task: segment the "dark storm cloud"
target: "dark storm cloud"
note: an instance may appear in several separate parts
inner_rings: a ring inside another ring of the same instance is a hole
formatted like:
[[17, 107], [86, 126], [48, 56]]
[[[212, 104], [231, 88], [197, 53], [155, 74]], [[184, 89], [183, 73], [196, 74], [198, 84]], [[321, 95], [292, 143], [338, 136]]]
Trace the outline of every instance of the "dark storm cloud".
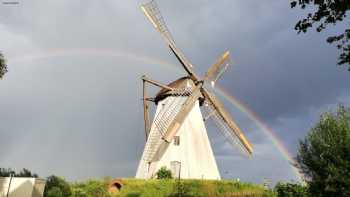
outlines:
[[[141, 104], [140, 75], [146, 74], [165, 83], [175, 79], [182, 72], [180, 68], [172, 68], [153, 62], [142, 62], [123, 57], [115, 58], [83, 54], [76, 57], [54, 57], [32, 61], [10, 63], [9, 72], [1, 83], [0, 146], [0, 166], [28, 167], [44, 175], [55, 173], [72, 179], [96, 176], [133, 176], [144, 145]], [[290, 10], [288, 2], [266, 1], [258, 2], [225, 0], [207, 1], [159, 1], [160, 8], [176, 41], [196, 67], [196, 71], [203, 74], [209, 66], [224, 50], [230, 50], [234, 63], [219, 83], [257, 113], [284, 141], [288, 148], [294, 152], [297, 139], [303, 136], [323, 108], [339, 101], [349, 101], [349, 73], [334, 66], [337, 50], [324, 42], [326, 32], [322, 34], [298, 35], [293, 31], [293, 26], [298, 17], [296, 12]], [[37, 52], [48, 53], [56, 49], [66, 50], [75, 49], [105, 49], [124, 52], [136, 56], [147, 56], [151, 59], [160, 59], [177, 65], [176, 59], [170, 54], [160, 37], [145, 18], [139, 8], [141, 1], [20, 1], [20, 4], [12, 7], [0, 5], [0, 49], [10, 57], [19, 57]], [[234, 151], [226, 147], [221, 137], [208, 126], [223, 177], [240, 177], [245, 180], [259, 181], [278, 165], [281, 172], [270, 177], [275, 180], [296, 178], [291, 174], [289, 165], [258, 127], [236, 108], [231, 111], [256, 148], [256, 156], [250, 161], [230, 155]], [[238, 171], [246, 171], [249, 165], [250, 174], [233, 174]]]

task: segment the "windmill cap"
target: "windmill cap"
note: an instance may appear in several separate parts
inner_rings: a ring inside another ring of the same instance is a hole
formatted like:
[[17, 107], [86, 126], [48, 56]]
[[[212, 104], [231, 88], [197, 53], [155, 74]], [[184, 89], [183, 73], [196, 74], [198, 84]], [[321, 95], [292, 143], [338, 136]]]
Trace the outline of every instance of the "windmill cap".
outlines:
[[[179, 89], [186, 89], [184, 88], [194, 87], [195, 85], [193, 81], [193, 80], [188, 77], [182, 77], [168, 84], [167, 86], [172, 88], [175, 89], [175, 90], [170, 90], [165, 88], [162, 88], [156, 95], [155, 100], [154, 100], [156, 105], [161, 101], [169, 96], [181, 96], [179, 95], [174, 95], [179, 92], [175, 91]], [[204, 99], [201, 96], [199, 100], [201, 101]], [[200, 102], [201, 104], [203, 103], [201, 102]]]

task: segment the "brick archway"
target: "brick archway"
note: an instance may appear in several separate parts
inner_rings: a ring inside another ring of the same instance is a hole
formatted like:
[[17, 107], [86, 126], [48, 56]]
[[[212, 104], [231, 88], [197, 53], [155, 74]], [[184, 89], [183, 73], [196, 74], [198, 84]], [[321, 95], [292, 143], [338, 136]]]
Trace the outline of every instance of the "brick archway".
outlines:
[[113, 179], [115, 180], [112, 180], [108, 186], [108, 192], [111, 193], [116, 194], [114, 193], [119, 193], [123, 185], [123, 184], [122, 180], [118, 179]]

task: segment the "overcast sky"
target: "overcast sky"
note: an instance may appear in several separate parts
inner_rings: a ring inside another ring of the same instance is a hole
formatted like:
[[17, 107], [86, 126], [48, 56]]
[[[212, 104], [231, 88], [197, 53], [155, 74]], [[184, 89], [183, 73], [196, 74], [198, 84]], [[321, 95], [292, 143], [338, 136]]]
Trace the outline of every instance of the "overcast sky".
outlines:
[[[134, 177], [144, 144], [141, 78], [143, 74], [166, 84], [182, 76], [184, 72], [139, 8], [141, 1], [104, 0], [100, 1], [64, 0], [54, 1], [18, 0], [19, 4], [0, 4], [0, 49], [7, 58], [9, 71], [0, 83], [0, 167], [29, 168], [43, 177], [53, 174], [64, 176], [71, 181], [103, 176], [122, 177]], [[159, 6], [178, 45], [192, 62], [198, 74], [203, 75], [216, 58], [226, 50], [230, 50], [234, 64], [218, 83], [257, 114], [274, 132], [291, 153], [295, 155], [298, 142], [316, 122], [322, 112], [334, 108], [338, 102], [350, 105], [350, 73], [335, 64], [338, 52], [335, 47], [326, 43], [324, 38], [342, 30], [340, 26], [322, 33], [311, 32], [306, 35], [297, 35], [293, 28], [302, 13], [291, 9], [287, 1], [268, 0], [262, 1], [222, 0], [213, 1], [205, 0], [158, 0]], [[254, 146], [255, 152], [251, 159], [242, 157], [224, 141], [213, 126], [208, 124], [208, 131], [222, 178], [233, 178], [260, 183], [266, 178], [273, 180], [298, 180], [289, 163], [269, 138], [248, 116], [220, 97]]]

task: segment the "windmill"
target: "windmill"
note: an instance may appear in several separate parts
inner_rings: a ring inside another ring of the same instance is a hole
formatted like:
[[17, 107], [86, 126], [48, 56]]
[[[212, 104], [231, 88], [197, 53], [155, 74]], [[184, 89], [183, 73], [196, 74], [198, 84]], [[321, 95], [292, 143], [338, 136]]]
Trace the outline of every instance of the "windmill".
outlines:
[[[218, 127], [220, 132], [227, 140], [232, 145], [239, 148], [244, 154], [252, 155], [253, 148], [237, 125], [221, 103], [204, 85], [207, 83], [214, 87], [215, 83], [222, 75], [230, 64], [230, 56], [229, 52], [225, 52], [208, 70], [202, 80], [193, 70], [192, 64], [188, 61], [180, 50], [176, 46], [173, 38], [167, 27], [155, 1], [153, 0], [141, 6], [142, 10], [154, 27], [161, 35], [172, 52], [178, 60], [188, 75], [165, 85], [150, 79], [145, 76], [142, 77], [143, 85], [143, 99], [146, 142], [145, 148], [137, 170], [136, 177], [144, 179], [154, 178], [157, 171], [164, 166], [171, 170], [174, 176], [181, 176], [181, 178], [202, 179], [220, 179], [220, 176], [209, 140], [204, 121], [211, 119], [215, 122]], [[147, 97], [147, 84], [151, 84], [161, 88], [154, 98]], [[154, 102], [157, 107], [151, 124], [149, 113], [149, 102]]]

